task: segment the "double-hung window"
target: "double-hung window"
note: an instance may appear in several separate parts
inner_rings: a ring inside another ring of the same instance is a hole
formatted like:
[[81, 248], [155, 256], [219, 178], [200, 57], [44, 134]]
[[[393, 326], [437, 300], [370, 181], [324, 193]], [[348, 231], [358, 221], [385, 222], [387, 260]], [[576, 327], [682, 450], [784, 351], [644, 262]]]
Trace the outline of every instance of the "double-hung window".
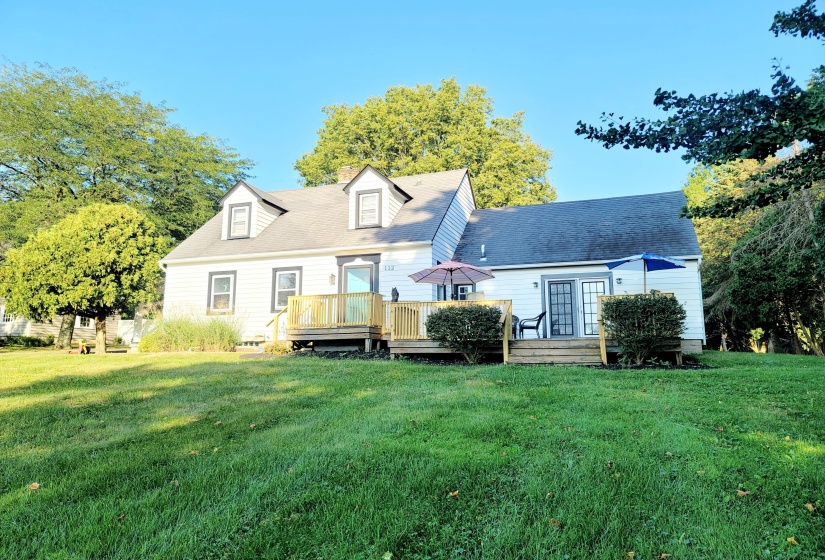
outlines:
[[273, 269], [273, 278], [272, 311], [282, 309], [287, 306], [289, 296], [301, 295], [301, 281], [302, 267], [297, 267], [288, 269]]
[[251, 204], [230, 205], [229, 210], [230, 214], [229, 219], [229, 238], [245, 238], [250, 236]]
[[209, 290], [208, 303], [209, 311], [213, 313], [232, 313], [234, 309], [234, 305], [236, 274], [233, 270], [229, 272], [216, 272], [210, 273], [209, 280]]
[[2, 323], [10, 323], [14, 322], [15, 318], [15, 315], [6, 311], [4, 308], [0, 314], [2, 318]]
[[357, 205], [357, 227], [372, 227], [380, 225], [380, 192], [376, 191], [363, 192], [358, 194]]
[[77, 326], [80, 327], [87, 328], [91, 327], [91, 318], [87, 317], [79, 316], [77, 318]]

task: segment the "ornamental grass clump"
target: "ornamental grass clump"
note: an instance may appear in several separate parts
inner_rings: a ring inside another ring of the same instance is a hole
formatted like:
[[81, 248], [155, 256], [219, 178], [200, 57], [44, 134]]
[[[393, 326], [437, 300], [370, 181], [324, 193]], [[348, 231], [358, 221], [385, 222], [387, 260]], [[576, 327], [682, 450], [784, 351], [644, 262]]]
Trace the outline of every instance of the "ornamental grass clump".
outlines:
[[685, 309], [674, 296], [655, 293], [639, 294], [606, 299], [602, 305], [602, 315], [607, 336], [615, 339], [623, 354], [629, 357], [635, 365], [639, 365], [673, 339], [678, 339], [684, 330], [683, 322], [686, 316]]
[[234, 351], [235, 347], [241, 340], [241, 330], [237, 322], [227, 318], [174, 318], [163, 320], [156, 325], [149, 334], [142, 336], [137, 349], [142, 352], [179, 351], [197, 351], [220, 352]]
[[451, 306], [442, 308], [434, 312], [427, 318], [426, 327], [429, 338], [439, 342], [440, 346], [450, 348], [464, 356], [470, 364], [477, 364], [484, 354], [485, 347], [494, 341], [501, 340], [502, 334], [502, 327], [500, 322], [501, 312], [498, 308], [473, 304], [465, 306]]

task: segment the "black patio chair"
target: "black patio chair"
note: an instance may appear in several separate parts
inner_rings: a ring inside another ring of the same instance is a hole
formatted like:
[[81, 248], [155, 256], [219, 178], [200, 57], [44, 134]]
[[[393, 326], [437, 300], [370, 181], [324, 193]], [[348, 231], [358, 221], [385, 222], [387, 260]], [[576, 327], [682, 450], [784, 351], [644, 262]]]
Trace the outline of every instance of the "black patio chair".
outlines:
[[517, 338], [517, 334], [519, 322], [519, 317], [515, 315], [512, 315], [511, 319], [512, 327], [512, 338], [515, 339]]
[[519, 338], [524, 338], [524, 330], [535, 330], [536, 332], [537, 338], [540, 338], [539, 329], [546, 314], [546, 310], [539, 315], [533, 318], [524, 319], [519, 322], [518, 326], [519, 334]]

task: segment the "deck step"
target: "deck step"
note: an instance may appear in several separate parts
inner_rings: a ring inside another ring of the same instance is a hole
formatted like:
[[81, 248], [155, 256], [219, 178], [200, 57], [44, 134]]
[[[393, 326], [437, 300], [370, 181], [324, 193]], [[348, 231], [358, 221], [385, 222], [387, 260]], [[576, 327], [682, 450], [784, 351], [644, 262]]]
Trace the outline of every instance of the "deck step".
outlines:
[[593, 365], [602, 365], [601, 359], [597, 356], [529, 356], [509, 355], [509, 363], [528, 365], [580, 365], [584, 366]]
[[545, 349], [568, 348], [578, 348], [599, 349], [599, 339], [516, 339], [509, 342], [511, 348], [536, 348]]

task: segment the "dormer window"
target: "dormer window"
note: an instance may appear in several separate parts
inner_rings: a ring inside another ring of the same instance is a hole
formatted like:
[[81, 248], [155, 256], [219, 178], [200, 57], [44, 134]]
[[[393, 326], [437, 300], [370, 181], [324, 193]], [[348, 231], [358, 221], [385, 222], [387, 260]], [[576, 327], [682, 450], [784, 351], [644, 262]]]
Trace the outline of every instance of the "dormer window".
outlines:
[[230, 213], [228, 237], [229, 239], [250, 237], [251, 207], [251, 203], [229, 205], [229, 213]]
[[356, 211], [358, 228], [373, 227], [380, 226], [381, 220], [380, 212], [381, 204], [381, 190], [371, 190], [357, 193], [357, 206]]

